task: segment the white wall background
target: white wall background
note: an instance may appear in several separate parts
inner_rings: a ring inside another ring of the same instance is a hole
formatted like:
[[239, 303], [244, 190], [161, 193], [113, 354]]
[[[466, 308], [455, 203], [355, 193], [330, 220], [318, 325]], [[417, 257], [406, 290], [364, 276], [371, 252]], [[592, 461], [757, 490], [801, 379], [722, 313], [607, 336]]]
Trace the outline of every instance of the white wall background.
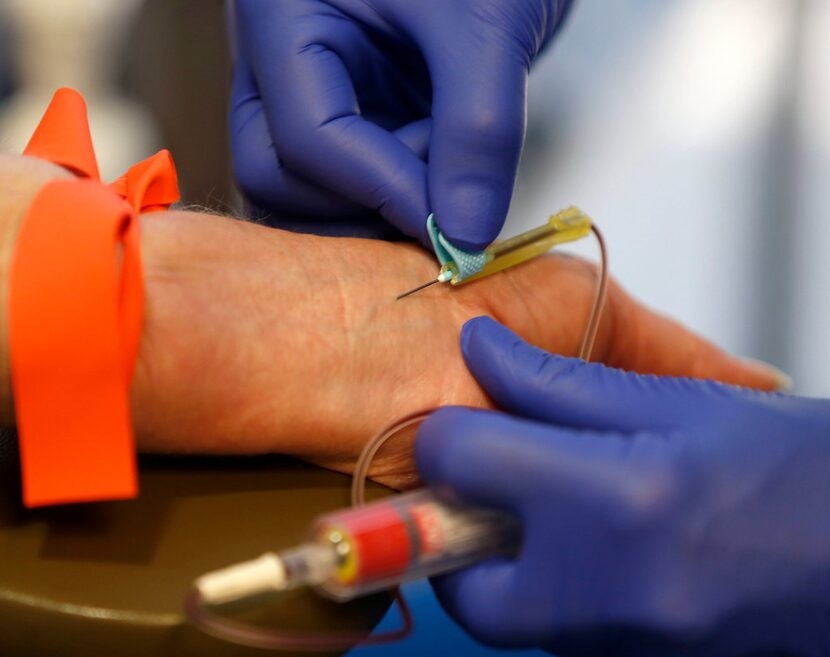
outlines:
[[[613, 272], [627, 288], [650, 305], [676, 317], [735, 352], [769, 360], [794, 375], [798, 392], [830, 396], [830, 376], [823, 367], [830, 355], [830, 265], [823, 249], [830, 247], [830, 224], [823, 219], [830, 196], [830, 117], [830, 1], [819, 0], [579, 0], [567, 26], [552, 49], [538, 63], [531, 78], [528, 145], [506, 233], [537, 224], [553, 211], [572, 203], [580, 205], [603, 226], [610, 243]], [[577, 251], [593, 258], [594, 246], [586, 242]]]

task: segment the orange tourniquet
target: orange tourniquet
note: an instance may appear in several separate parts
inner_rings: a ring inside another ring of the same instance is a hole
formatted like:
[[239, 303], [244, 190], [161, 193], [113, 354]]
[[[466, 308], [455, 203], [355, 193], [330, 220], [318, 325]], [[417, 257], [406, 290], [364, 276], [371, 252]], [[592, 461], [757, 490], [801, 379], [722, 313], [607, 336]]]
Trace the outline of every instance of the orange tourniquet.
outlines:
[[129, 388], [139, 346], [143, 308], [143, 288], [137, 213], [165, 209], [178, 198], [175, 167], [166, 150], [136, 165], [110, 187], [101, 183], [87, 122], [85, 102], [77, 92], [65, 88], [58, 91], [24, 154], [56, 162], [80, 178], [47, 183], [34, 199], [20, 227], [10, 270], [8, 313], [11, 373], [22, 465], [24, 501], [27, 506], [134, 497], [137, 493], [135, 450], [129, 402]]

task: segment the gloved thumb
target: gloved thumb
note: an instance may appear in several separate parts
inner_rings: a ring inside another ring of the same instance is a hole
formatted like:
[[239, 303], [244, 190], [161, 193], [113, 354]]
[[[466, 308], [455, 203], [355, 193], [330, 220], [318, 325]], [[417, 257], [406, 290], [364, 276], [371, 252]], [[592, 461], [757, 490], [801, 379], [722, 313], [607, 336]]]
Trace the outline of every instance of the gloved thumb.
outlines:
[[497, 237], [507, 216], [525, 136], [527, 68], [514, 53], [477, 40], [458, 45], [471, 51], [464, 53], [455, 52], [441, 58], [441, 62], [432, 68], [434, 89], [432, 136], [430, 146], [428, 173], [429, 201], [439, 227], [450, 242], [462, 249], [473, 251], [483, 249]]
[[636, 374], [577, 359], [560, 357], [531, 346], [507, 328], [489, 318], [482, 317], [467, 322], [462, 331], [462, 350], [468, 367], [479, 383], [498, 405], [507, 410], [528, 418], [580, 428], [629, 432], [668, 429], [689, 423], [724, 397], [740, 394], [740, 389], [713, 382], [693, 379]]

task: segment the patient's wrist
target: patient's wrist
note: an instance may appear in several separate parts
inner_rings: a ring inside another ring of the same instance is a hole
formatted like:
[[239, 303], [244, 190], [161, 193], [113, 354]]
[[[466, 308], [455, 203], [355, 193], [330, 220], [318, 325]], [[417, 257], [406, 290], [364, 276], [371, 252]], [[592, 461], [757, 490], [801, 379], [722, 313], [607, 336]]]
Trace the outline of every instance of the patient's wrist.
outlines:
[[[284, 380], [268, 378], [269, 371], [287, 372], [287, 360], [298, 357], [287, 343], [284, 352], [271, 353], [272, 342], [285, 326], [286, 309], [296, 306], [300, 297], [308, 294], [308, 286], [288, 283], [294, 236], [233, 219], [184, 211], [166, 211], [141, 216], [141, 240], [145, 295], [144, 318], [140, 350], [131, 390], [133, 416], [139, 448], [149, 451], [221, 452], [270, 451], [260, 422], [249, 417], [250, 408], [265, 391], [266, 384], [254, 385], [265, 378], [270, 405], [278, 409], [284, 400]], [[267, 422], [271, 434], [280, 431], [284, 413], [274, 412]]]

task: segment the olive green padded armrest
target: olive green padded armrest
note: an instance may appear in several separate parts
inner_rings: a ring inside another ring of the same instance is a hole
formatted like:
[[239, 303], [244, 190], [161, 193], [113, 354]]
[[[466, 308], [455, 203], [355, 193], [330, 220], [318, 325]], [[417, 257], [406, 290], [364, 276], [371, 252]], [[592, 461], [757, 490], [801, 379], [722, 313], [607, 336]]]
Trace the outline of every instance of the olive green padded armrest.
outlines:
[[[105, 503], [26, 510], [21, 506], [18, 458], [13, 434], [0, 437], [0, 656], [66, 657], [105, 654], [122, 657], [261, 656], [263, 651], [233, 646], [199, 633], [182, 620], [181, 601], [192, 580], [202, 573], [303, 541], [310, 522], [319, 513], [349, 505], [349, 477], [278, 457], [234, 458], [143, 458], [140, 467], [141, 495], [136, 501]], [[237, 618], [282, 628], [322, 633], [334, 631], [367, 632], [380, 620], [391, 602], [386, 593], [345, 605], [325, 601], [309, 590], [301, 590], [271, 600], [264, 606], [239, 610]]]

